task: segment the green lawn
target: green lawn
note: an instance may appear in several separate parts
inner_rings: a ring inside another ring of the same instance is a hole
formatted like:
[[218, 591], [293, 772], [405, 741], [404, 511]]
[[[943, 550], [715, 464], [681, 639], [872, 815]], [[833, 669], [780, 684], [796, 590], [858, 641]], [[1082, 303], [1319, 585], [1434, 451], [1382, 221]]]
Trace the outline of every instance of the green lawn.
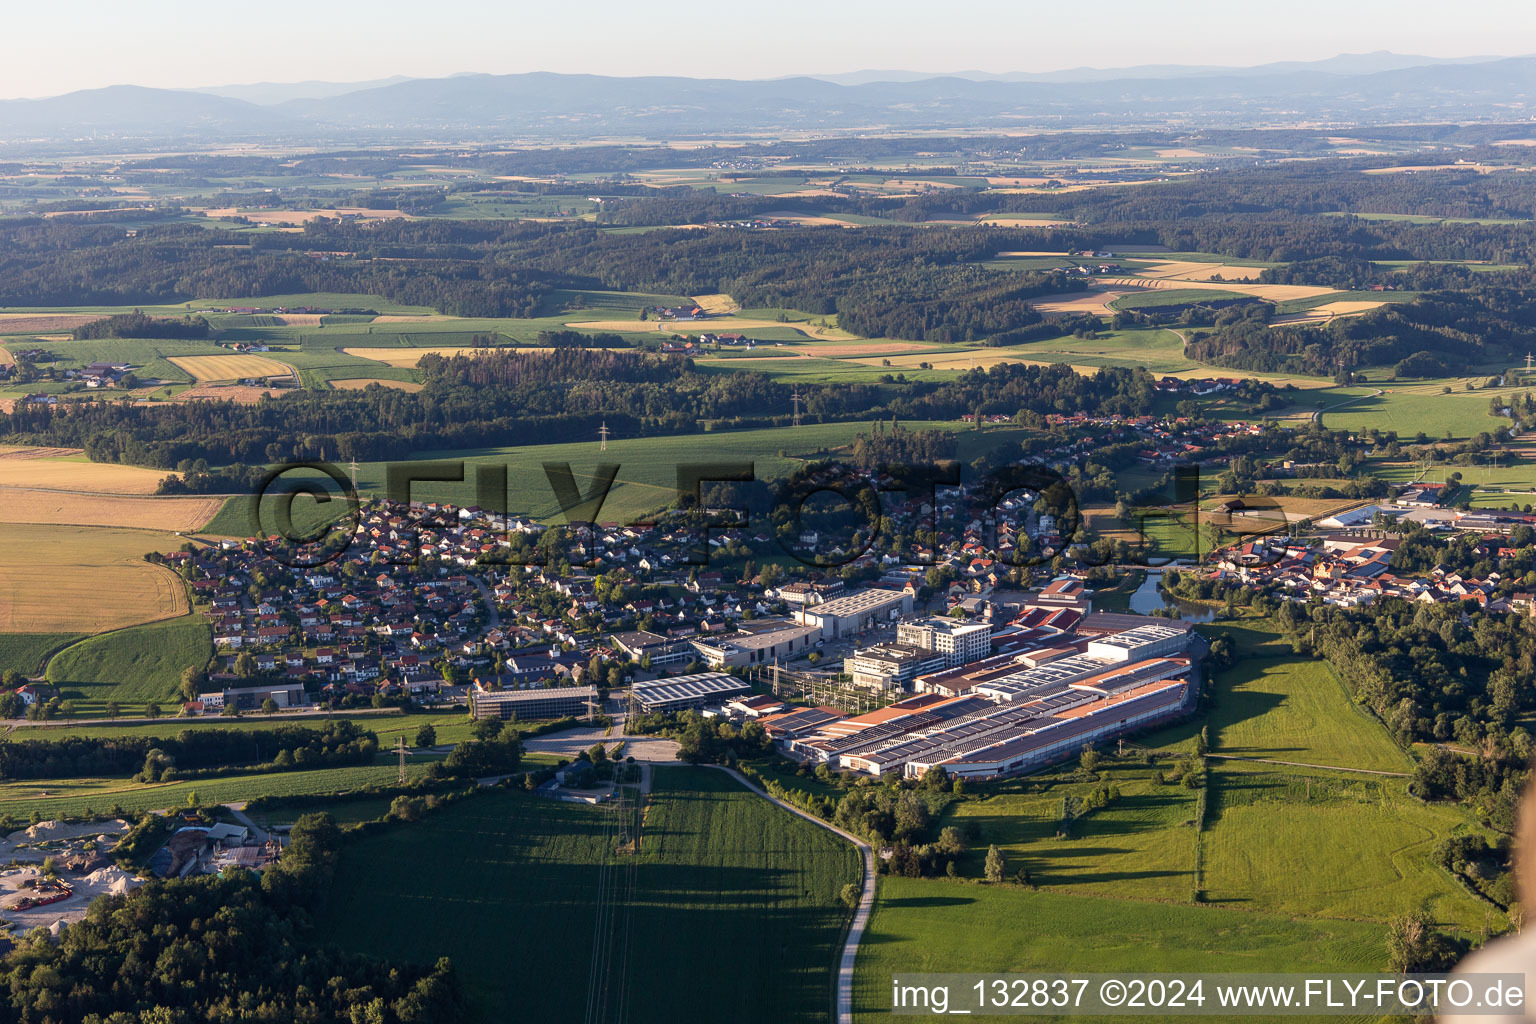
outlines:
[[180, 703], [179, 687], [182, 671], [188, 667], [204, 668], [212, 655], [212, 630], [204, 617], [196, 614], [94, 636], [67, 648], [50, 661], [47, 676], [85, 714], [105, 714], [108, 701], [118, 701], [125, 709], [140, 709], [149, 702], [159, 702], [168, 712]]
[[1097, 898], [976, 883], [881, 878], [875, 912], [860, 948], [855, 980], [855, 1013], [858, 1020], [871, 1022], [889, 1019], [891, 976], [897, 973], [1072, 971], [1099, 972], [1172, 972], [1372, 971], [1384, 968], [1385, 941], [1381, 925], [1352, 921], [1295, 918], [1280, 914], [1237, 911], [1220, 907]]
[[453, 957], [483, 1021], [503, 1020], [512, 1005], [519, 1020], [576, 1021], [595, 1003], [628, 1020], [670, 1022], [679, 1019], [680, 999], [719, 1020], [772, 1022], [825, 1020], [832, 1001], [832, 968], [846, 917], [836, 893], [859, 873], [857, 852], [836, 837], [767, 803], [711, 769], [659, 768], [637, 855], [618, 855], [609, 809], [561, 803], [517, 791], [496, 793], [457, 804], [414, 824], [394, 827], [348, 846], [331, 898], [318, 917], [322, 935], [344, 947], [379, 956], [429, 963], [443, 954]]

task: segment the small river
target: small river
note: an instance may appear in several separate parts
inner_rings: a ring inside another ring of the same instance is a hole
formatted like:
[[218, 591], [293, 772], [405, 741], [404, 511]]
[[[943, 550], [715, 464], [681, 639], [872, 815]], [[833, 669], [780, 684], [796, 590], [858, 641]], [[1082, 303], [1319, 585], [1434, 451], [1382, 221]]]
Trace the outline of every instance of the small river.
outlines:
[[1210, 622], [1216, 617], [1216, 611], [1211, 607], [1166, 596], [1158, 588], [1161, 577], [1161, 572], [1148, 571], [1143, 582], [1129, 599], [1129, 607], [1134, 612], [1145, 615], [1150, 615], [1160, 609], [1169, 610], [1178, 617], [1191, 622]]

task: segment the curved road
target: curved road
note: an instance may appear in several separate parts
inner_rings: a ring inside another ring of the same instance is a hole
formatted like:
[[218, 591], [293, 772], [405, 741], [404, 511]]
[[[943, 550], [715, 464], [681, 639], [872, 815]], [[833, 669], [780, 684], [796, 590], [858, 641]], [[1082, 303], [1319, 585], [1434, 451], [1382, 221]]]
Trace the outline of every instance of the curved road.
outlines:
[[852, 1024], [852, 1004], [854, 969], [859, 945], [873, 909], [875, 890], [874, 854], [870, 845], [857, 837], [782, 800], [775, 797], [756, 786], [736, 770], [718, 765], [709, 765], [730, 775], [752, 792], [773, 803], [853, 843], [860, 852], [864, 863], [864, 882], [862, 894], [845, 942], [839, 966], [836, 1005], [836, 1024]]
[[1311, 416], [1312, 421], [1318, 425], [1322, 425], [1322, 414], [1367, 398], [1376, 397], [1384, 394], [1384, 389], [1375, 389], [1371, 395], [1356, 396], [1314, 411]]

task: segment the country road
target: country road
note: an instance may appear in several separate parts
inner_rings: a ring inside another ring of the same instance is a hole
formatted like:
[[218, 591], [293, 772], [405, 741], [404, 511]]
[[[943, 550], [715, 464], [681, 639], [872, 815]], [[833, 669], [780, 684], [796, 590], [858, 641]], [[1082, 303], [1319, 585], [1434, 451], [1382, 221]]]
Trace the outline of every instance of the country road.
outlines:
[[1377, 397], [1384, 394], [1384, 389], [1375, 389], [1371, 395], [1356, 396], [1314, 411], [1311, 416], [1312, 421], [1318, 425], [1322, 425], [1322, 414], [1362, 400], [1366, 398]]
[[836, 1024], [852, 1024], [853, 978], [858, 949], [873, 909], [875, 894], [875, 881], [874, 852], [869, 844], [855, 836], [782, 800], [775, 797], [756, 786], [736, 770], [718, 765], [708, 765], [730, 775], [753, 793], [849, 841], [861, 852], [864, 866], [864, 880], [863, 891], [846, 939], [840, 961], [837, 984], [836, 1011]]

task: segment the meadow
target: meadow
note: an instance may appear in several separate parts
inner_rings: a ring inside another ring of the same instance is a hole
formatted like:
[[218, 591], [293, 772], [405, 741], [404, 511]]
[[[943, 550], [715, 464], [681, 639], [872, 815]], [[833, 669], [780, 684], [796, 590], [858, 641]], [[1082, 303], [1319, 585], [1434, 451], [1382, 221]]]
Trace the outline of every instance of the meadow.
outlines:
[[182, 701], [179, 691], [181, 674], [187, 667], [206, 668], [213, 654], [211, 625], [198, 614], [93, 636], [62, 651], [49, 662], [47, 676], [65, 698], [73, 700], [79, 713], [86, 715], [105, 715], [108, 702], [118, 702], [124, 712], [138, 711], [151, 702], [159, 703], [168, 713]]
[[1253, 648], [1240, 645], [1241, 661], [1213, 683], [1210, 736], [1213, 752], [1249, 758], [1264, 758], [1341, 767], [1394, 772], [1410, 772], [1413, 764], [1407, 753], [1391, 741], [1382, 724], [1350, 698], [1332, 667], [1325, 661], [1286, 657], [1261, 657]]
[[1219, 761], [1209, 775], [1209, 818], [1202, 836], [1203, 864], [1201, 883], [1207, 901], [1219, 905], [1298, 915], [1380, 921], [1425, 904], [1439, 926], [1475, 935], [1487, 922], [1500, 929], [1504, 920], [1454, 882], [1430, 857], [1443, 839], [1474, 826], [1470, 812], [1460, 807], [1423, 803], [1406, 794], [1406, 780], [1273, 770], [1269, 765]]
[[832, 969], [846, 916], [836, 894], [859, 874], [857, 853], [841, 839], [754, 796], [725, 776], [707, 769], [659, 768], [635, 854], [617, 854], [612, 809], [562, 803], [512, 790], [464, 800], [413, 824], [397, 826], [355, 841], [344, 849], [336, 886], [317, 916], [321, 934], [333, 942], [372, 955], [429, 963], [443, 955], [454, 957], [481, 1020], [502, 1020], [509, 1005], [531, 1020], [576, 1020], [594, 1004], [633, 1021], [676, 1021], [681, 997], [720, 1020], [773, 1022], [825, 1020], [832, 998]]
[[940, 825], [975, 826], [980, 835], [959, 866], [965, 877], [982, 878], [984, 857], [989, 843], [1001, 847], [1013, 872], [1026, 867], [1033, 883], [1050, 889], [1070, 887], [1073, 892], [1121, 898], [1187, 901], [1194, 881], [1196, 793], [1177, 784], [1159, 784], [1152, 779], [1153, 770], [1140, 763], [1110, 761], [1107, 778], [1122, 790], [1122, 799], [1074, 824], [1070, 838], [1058, 838], [1063, 798], [1068, 795], [1084, 796], [1097, 784], [1030, 780], [989, 787], [981, 797], [951, 804]]
[[[1349, 405], [1322, 413], [1322, 423], [1331, 429], [1396, 431], [1403, 440], [1411, 440], [1421, 431], [1432, 441], [1450, 437], [1464, 439], [1508, 425], [1509, 419], [1490, 415], [1490, 400], [1496, 396], [1504, 398], [1521, 393], [1526, 389], [1519, 387], [1484, 389], [1487, 375], [1418, 382], [1393, 382], [1329, 389], [1326, 405], [1350, 399]], [[1474, 390], [1466, 390], [1467, 383], [1474, 384]]]
[[896, 973], [1071, 971], [1100, 972], [1163, 972], [1376, 971], [1384, 967], [1385, 951], [1382, 928], [1377, 924], [1205, 906], [1097, 898], [1019, 886], [885, 877], [880, 879], [876, 908], [860, 948], [855, 977], [854, 1008], [857, 1021], [887, 1020], [891, 1003], [891, 976]]

